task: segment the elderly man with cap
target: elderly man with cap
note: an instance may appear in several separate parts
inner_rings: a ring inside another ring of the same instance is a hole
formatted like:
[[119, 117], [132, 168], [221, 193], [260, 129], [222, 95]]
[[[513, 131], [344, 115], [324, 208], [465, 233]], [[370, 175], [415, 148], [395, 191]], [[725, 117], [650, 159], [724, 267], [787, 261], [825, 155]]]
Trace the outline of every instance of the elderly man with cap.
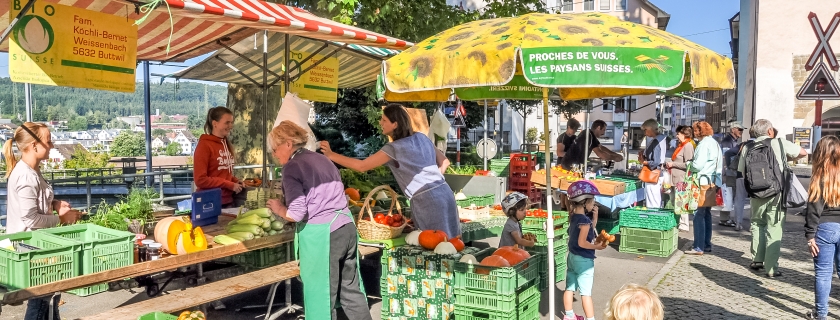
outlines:
[[[737, 121], [731, 121], [729, 124], [729, 132], [721, 140], [720, 145], [724, 154], [723, 175], [723, 180], [725, 187], [724, 207], [721, 213], [721, 218], [720, 225], [725, 226], [735, 227], [740, 230], [740, 225], [743, 221], [732, 220], [730, 214], [733, 209], [733, 198], [737, 197], [733, 191], [737, 191], [736, 182], [739, 177], [737, 170], [738, 161], [731, 161], [736, 158], [741, 143], [741, 139], [743, 132], [746, 128]], [[725, 216], [729, 220], [723, 220]], [[727, 153], [730, 149], [733, 151]]]

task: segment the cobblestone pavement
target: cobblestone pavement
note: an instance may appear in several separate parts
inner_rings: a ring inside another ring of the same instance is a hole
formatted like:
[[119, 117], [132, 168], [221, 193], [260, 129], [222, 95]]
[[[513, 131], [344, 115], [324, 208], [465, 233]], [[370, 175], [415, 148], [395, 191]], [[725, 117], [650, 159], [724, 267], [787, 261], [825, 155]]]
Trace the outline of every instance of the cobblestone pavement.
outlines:
[[[684, 255], [655, 288], [666, 307], [666, 319], [804, 319], [805, 312], [814, 307], [814, 280], [813, 261], [805, 246], [804, 229], [804, 220], [802, 216], [788, 215], [784, 230], [780, 268], [784, 276], [774, 279], [767, 278], [763, 272], [755, 272], [747, 267], [751, 261], [750, 248], [750, 234], [748, 230], [737, 232], [732, 228], [718, 226], [715, 218], [713, 230], [713, 252], [698, 256]], [[840, 319], [839, 281], [835, 276], [829, 304], [829, 318]], [[681, 237], [685, 237], [687, 233], [681, 233]]]

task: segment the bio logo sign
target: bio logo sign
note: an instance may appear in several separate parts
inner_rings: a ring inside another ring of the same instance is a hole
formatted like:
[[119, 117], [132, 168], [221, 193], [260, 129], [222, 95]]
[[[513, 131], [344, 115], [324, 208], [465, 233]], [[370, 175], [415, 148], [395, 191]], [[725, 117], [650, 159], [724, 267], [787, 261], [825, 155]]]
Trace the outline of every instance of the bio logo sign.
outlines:
[[37, 15], [27, 15], [22, 18], [13, 30], [12, 36], [24, 51], [34, 54], [41, 54], [49, 50], [53, 45], [55, 37], [53, 29], [47, 20]]

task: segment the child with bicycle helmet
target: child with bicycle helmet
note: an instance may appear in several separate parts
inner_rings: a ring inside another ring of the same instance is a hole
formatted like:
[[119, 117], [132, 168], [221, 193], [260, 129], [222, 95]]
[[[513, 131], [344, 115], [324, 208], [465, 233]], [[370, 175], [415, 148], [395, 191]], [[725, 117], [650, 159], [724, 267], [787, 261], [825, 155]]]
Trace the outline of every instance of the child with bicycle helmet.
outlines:
[[597, 209], [593, 212], [593, 220], [586, 216], [586, 212], [592, 212], [595, 205], [594, 196], [600, 194], [596, 186], [587, 180], [580, 180], [571, 184], [567, 191], [570, 205], [569, 240], [569, 252], [567, 260], [566, 289], [563, 298], [565, 310], [564, 320], [581, 320], [585, 317], [574, 315], [573, 306], [575, 290], [580, 292], [582, 305], [586, 316], [585, 320], [594, 320], [595, 313], [592, 298], [592, 288], [594, 280], [594, 268], [595, 250], [601, 250], [607, 247], [607, 242], [599, 243], [594, 243], [596, 237], [595, 226], [597, 222]]
[[535, 243], [535, 236], [532, 234], [523, 235], [521, 227], [520, 221], [525, 218], [527, 210], [528, 199], [524, 194], [517, 192], [512, 192], [505, 196], [501, 203], [503, 210], [508, 218], [504, 226], [503, 231], [500, 237], [499, 247], [517, 245], [524, 247], [532, 247]]

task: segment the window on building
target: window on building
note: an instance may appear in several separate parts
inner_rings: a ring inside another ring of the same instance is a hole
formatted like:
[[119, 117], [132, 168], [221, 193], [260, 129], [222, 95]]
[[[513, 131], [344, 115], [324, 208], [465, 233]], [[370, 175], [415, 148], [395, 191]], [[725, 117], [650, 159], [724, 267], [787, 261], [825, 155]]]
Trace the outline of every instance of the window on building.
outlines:
[[613, 112], [614, 110], [614, 104], [613, 106], [614, 100], [612, 99], [604, 99], [602, 100], [603, 104], [603, 111], [606, 112]]
[[584, 11], [594, 11], [595, 9], [595, 0], [585, 0], [583, 1], [584, 7]]
[[632, 99], [628, 98], [629, 102], [628, 104], [631, 111], [635, 111], [637, 109], [637, 105], [636, 104], [637, 100], [636, 99]]
[[627, 0], [615, 0], [615, 10], [618, 11], [625, 11], [627, 8]]
[[562, 0], [562, 3], [561, 12], [573, 12], [574, 10], [574, 4], [573, 0]]
[[613, 102], [615, 106], [615, 112], [618, 113], [622, 113], [626, 112], [626, 108], [625, 99], [614, 99]]
[[611, 5], [610, 0], [599, 0], [600, 2], [600, 10], [603, 11], [610, 11], [611, 9]]
[[612, 139], [614, 136], [614, 130], [616, 129], [608, 127], [605, 132], [604, 137], [606, 139]]

